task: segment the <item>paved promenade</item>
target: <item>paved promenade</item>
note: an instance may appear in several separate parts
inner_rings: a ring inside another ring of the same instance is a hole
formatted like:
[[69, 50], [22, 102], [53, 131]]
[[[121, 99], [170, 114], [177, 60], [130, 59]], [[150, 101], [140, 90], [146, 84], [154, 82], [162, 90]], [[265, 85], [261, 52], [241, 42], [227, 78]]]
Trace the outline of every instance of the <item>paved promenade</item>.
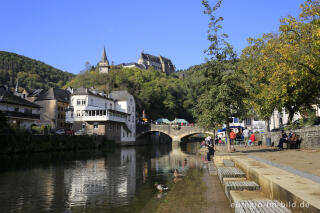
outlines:
[[[305, 150], [301, 149], [299, 150], [285, 150], [279, 151], [272, 147], [263, 147], [255, 146], [249, 147], [239, 146], [235, 146], [235, 153], [242, 154], [247, 154], [251, 158], [268, 164], [284, 170], [311, 180], [320, 183], [320, 150]], [[222, 153], [226, 153], [226, 146], [217, 146], [217, 154]]]

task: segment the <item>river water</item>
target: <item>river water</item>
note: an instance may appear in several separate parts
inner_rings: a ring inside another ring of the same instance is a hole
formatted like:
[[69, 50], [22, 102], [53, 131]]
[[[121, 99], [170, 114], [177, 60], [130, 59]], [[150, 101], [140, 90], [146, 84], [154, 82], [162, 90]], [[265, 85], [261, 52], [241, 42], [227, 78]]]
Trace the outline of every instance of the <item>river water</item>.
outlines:
[[201, 165], [196, 159], [195, 154], [199, 146], [199, 143], [188, 143], [179, 147], [172, 148], [172, 144], [138, 147], [125, 147], [117, 148], [111, 151], [81, 152], [47, 153], [13, 156], [1, 156], [0, 181], [0, 212], [6, 213], [23, 212], [33, 213], [44, 212], [70, 213], [75, 212], [120, 212], [139, 212], [152, 200], [153, 206], [158, 204], [154, 201], [158, 194], [154, 184], [158, 183], [172, 185], [174, 168], [184, 172], [189, 169], [197, 168]]

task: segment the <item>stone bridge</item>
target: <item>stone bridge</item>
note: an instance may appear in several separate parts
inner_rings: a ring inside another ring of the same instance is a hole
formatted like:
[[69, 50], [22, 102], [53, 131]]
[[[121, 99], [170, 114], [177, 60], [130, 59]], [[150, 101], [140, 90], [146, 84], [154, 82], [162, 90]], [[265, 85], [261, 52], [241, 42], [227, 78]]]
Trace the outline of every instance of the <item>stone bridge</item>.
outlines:
[[207, 131], [196, 126], [188, 126], [170, 125], [166, 125], [146, 124], [141, 124], [137, 125], [137, 138], [149, 132], [160, 132], [165, 134], [171, 137], [172, 141], [181, 141], [182, 138], [193, 135], [203, 133], [207, 134], [214, 135], [214, 133], [210, 131]]

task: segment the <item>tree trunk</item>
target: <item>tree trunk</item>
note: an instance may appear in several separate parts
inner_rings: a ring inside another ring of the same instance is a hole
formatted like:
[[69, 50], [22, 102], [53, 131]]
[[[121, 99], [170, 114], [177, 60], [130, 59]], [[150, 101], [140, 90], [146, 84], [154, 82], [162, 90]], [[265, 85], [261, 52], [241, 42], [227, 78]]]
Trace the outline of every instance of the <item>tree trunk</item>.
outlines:
[[227, 121], [226, 128], [226, 134], [227, 138], [226, 136], [227, 142], [226, 140], [227, 146], [227, 151], [230, 152], [231, 152], [231, 148], [230, 133], [230, 127], [228, 122]]
[[294, 115], [295, 111], [294, 113], [294, 110], [288, 110], [289, 112], [288, 119], [288, 123], [286, 124], [290, 125], [292, 122]]

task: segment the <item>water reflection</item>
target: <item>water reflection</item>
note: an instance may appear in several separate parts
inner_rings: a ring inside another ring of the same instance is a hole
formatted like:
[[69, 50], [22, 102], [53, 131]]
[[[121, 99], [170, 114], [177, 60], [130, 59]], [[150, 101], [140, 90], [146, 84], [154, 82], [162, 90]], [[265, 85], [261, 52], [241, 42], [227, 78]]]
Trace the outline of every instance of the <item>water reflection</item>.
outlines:
[[151, 198], [158, 194], [154, 187], [154, 182], [165, 183], [169, 183], [173, 181], [172, 171], [176, 169], [183, 173], [186, 169], [196, 167], [199, 163], [194, 156], [188, 154], [188, 149], [183, 152], [179, 149], [172, 150], [171, 145], [160, 145], [162, 146], [144, 147], [125, 147], [117, 149], [110, 153], [101, 152], [76, 154], [72, 153], [27, 156], [11, 157], [4, 157], [1, 159], [6, 165], [1, 167], [0, 174], [0, 200], [1, 212], [112, 212], [139, 212]]

